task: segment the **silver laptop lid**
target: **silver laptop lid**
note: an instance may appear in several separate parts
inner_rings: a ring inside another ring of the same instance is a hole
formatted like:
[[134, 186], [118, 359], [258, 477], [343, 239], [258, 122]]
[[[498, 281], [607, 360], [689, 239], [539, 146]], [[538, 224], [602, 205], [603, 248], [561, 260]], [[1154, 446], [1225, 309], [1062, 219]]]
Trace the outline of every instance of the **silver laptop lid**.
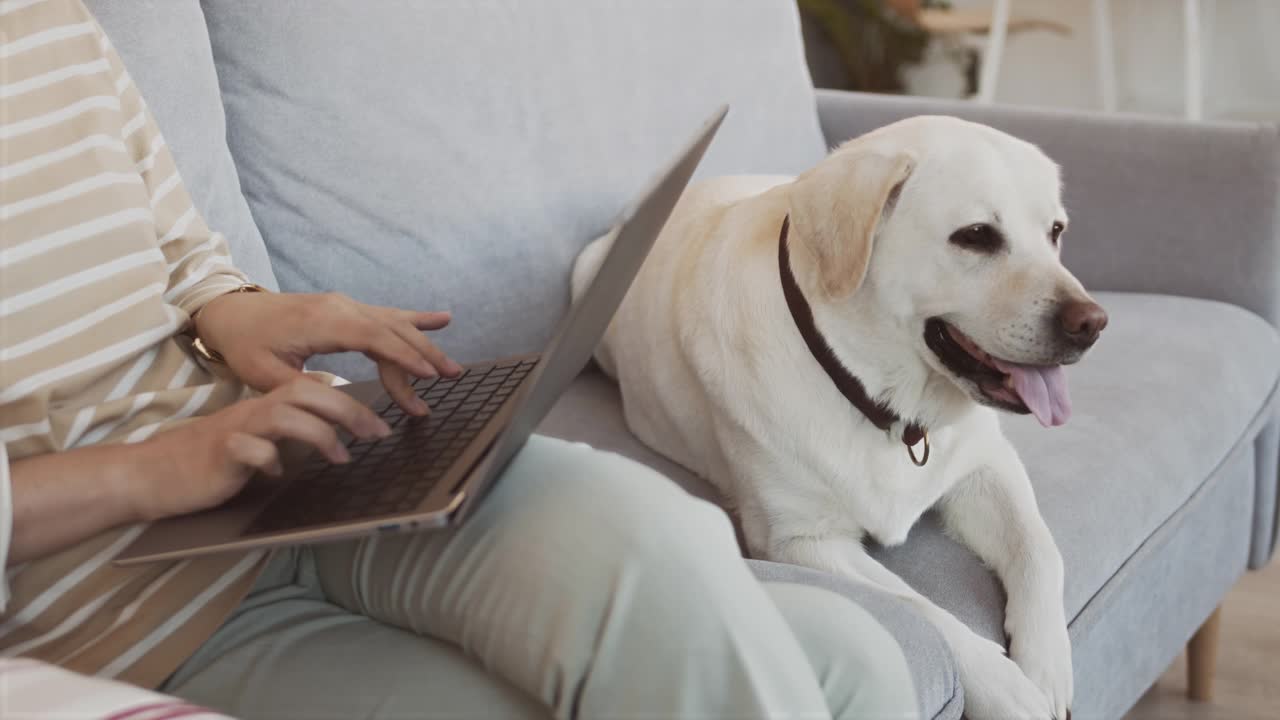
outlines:
[[491, 450], [463, 484], [469, 491], [460, 515], [475, 503], [589, 362], [607, 327], [730, 108], [722, 104], [674, 159], [636, 200], [620, 214], [614, 225], [614, 239], [594, 278], [560, 323], [555, 334], [526, 383], [512, 420], [494, 442]]

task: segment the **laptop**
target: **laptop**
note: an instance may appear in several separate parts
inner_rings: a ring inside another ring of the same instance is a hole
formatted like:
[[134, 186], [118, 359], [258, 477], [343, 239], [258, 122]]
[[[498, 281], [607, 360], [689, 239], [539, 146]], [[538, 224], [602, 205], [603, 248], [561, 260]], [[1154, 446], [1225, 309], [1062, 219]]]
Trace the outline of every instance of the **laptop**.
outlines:
[[614, 241], [594, 280], [567, 313], [544, 352], [464, 366], [464, 373], [456, 378], [418, 378], [412, 386], [433, 410], [423, 418], [406, 415], [374, 380], [339, 388], [372, 407], [393, 428], [385, 440], [362, 441], [342, 432], [353, 460], [345, 465], [332, 465], [313, 449], [287, 442], [280, 446], [285, 472], [281, 479], [254, 476], [236, 497], [215, 509], [154, 522], [115, 560], [123, 565], [274, 546], [323, 542], [383, 533], [447, 527], [463, 522], [577, 375], [583, 370], [729, 109], [721, 105], [671, 163], [619, 217], [613, 227]]

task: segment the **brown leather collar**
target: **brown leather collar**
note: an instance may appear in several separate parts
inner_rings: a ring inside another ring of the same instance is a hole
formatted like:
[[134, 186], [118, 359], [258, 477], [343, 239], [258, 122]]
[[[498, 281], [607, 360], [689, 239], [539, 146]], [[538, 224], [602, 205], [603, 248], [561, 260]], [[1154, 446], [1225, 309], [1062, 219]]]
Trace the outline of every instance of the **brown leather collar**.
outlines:
[[[783, 294], [795, 324], [811, 353], [841, 393], [879, 429], [886, 431], [902, 419], [885, 404], [874, 401], [868, 394], [862, 382], [845, 368], [814, 323], [812, 310], [797, 283], [791, 269], [788, 248], [789, 215], [782, 223], [779, 241], [779, 267]], [[927, 432], [917, 423], [912, 422], [905, 427], [901, 438], [913, 462], [922, 467], [929, 458], [929, 446]], [[923, 457], [917, 460], [913, 447], [922, 440], [926, 441]]]

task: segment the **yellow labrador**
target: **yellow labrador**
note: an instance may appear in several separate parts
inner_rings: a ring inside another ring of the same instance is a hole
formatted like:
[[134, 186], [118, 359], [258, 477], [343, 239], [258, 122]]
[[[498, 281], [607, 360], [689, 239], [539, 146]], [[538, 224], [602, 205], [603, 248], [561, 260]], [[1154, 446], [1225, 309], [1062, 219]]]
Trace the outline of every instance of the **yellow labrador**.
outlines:
[[[596, 353], [598, 361], [621, 385], [627, 423], [644, 443], [714, 482], [737, 509], [752, 556], [817, 568], [873, 584], [910, 602], [940, 629], [955, 654], [971, 719], [1065, 718], [1072, 698], [1071, 651], [1064, 614], [1062, 559], [1040, 514], [1024, 466], [998, 425], [996, 410], [1033, 414], [1045, 426], [1064, 423], [1072, 411], [1062, 366], [1078, 361], [1106, 325], [1106, 314], [1058, 259], [1067, 217], [1061, 202], [1059, 169], [1037, 147], [990, 128], [947, 117], [916, 117], [854, 139], [798, 178], [747, 176], [709, 180], [686, 192]], [[950, 531], [995, 570], [1008, 592], [1005, 627], [1011, 639], [1009, 655], [919, 594], [863, 551], [863, 538], [898, 545], [925, 511], [936, 506]], [[574, 268], [575, 292], [593, 274], [611, 239], [605, 236], [583, 250]]]

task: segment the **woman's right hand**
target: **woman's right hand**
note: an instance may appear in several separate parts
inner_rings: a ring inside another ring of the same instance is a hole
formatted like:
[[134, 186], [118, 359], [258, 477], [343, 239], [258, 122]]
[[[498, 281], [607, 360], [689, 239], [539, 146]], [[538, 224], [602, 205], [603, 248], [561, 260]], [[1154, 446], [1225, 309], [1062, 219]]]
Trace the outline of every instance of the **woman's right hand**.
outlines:
[[161, 472], [150, 472], [129, 491], [140, 517], [149, 520], [193, 512], [217, 506], [233, 497], [256, 471], [279, 477], [282, 471], [278, 442], [289, 438], [314, 447], [332, 463], [350, 462], [349, 453], [336, 433], [335, 423], [362, 440], [390, 435], [390, 428], [368, 407], [348, 395], [317, 380], [301, 376], [260, 397], [241, 401], [217, 412], [158, 434], [146, 442], [160, 464]]

